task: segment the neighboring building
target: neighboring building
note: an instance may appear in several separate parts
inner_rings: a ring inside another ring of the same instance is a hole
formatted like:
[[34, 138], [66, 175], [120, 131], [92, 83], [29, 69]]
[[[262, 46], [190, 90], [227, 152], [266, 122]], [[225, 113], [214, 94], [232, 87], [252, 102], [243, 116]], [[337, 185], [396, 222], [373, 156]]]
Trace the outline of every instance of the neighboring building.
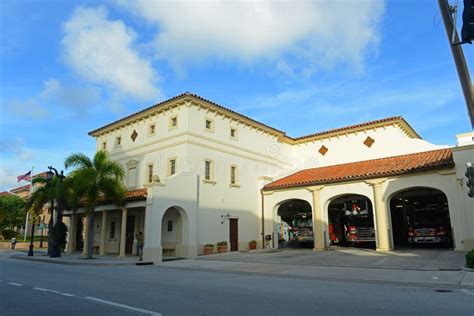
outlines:
[[[45, 223], [45, 227], [43, 230], [39, 228], [38, 223], [36, 223], [35, 231], [35, 235], [40, 235], [42, 234], [47, 235], [48, 232], [47, 225], [50, 219], [49, 211], [46, 205], [42, 210], [39, 215], [41, 223]], [[30, 196], [31, 184], [27, 184], [13, 189], [9, 191], [11, 193], [21, 198], [26, 202]], [[25, 227], [22, 228], [23, 234], [26, 230], [26, 236], [31, 236], [31, 219], [25, 220]], [[46, 178], [47, 174], [46, 172], [42, 172], [34, 175], [33, 177], [39, 177]]]
[[[287, 243], [278, 243], [280, 222], [296, 227], [295, 220], [299, 215], [308, 226], [315, 228], [315, 238], [300, 226], [299, 240], [311, 241], [316, 249], [326, 249], [335, 239], [363, 238], [374, 240], [378, 250], [387, 251], [403, 245], [414, 228], [410, 226], [421, 211], [442, 220], [439, 228], [449, 237], [445, 243], [459, 250], [472, 248], [474, 244], [474, 200], [467, 197], [463, 176], [465, 162], [474, 157], [474, 144], [471, 134], [463, 136], [463, 145], [451, 148], [431, 144], [423, 140], [402, 117], [393, 117], [295, 138], [290, 137], [283, 132], [193, 94], [186, 93], [128, 116], [89, 133], [96, 139], [97, 150], [107, 150], [112, 159], [121, 163], [126, 171], [126, 185], [130, 192], [122, 210], [108, 203], [97, 207], [94, 246], [102, 253], [135, 253], [134, 236], [139, 230], [145, 233], [144, 259], [159, 262], [163, 256], [193, 257], [202, 253], [204, 244], [228, 241], [230, 251], [247, 250], [250, 240], [257, 240], [260, 248], [264, 245], [278, 247]], [[82, 214], [65, 213], [71, 217], [70, 250], [75, 250], [82, 234]], [[349, 231], [358, 225], [348, 223], [349, 211], [362, 214], [370, 226]], [[296, 230], [291, 233], [294, 240]]]

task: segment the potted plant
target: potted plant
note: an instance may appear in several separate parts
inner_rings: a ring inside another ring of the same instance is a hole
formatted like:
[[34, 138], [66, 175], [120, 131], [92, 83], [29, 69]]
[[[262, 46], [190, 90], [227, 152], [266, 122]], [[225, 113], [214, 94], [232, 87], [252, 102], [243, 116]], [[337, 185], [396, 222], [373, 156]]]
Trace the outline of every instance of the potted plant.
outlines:
[[228, 245], [227, 241], [221, 241], [217, 243], [217, 247], [218, 253], [223, 253], [227, 252], [227, 245]]
[[205, 255], [209, 255], [214, 253], [214, 244], [212, 244], [208, 243], [210, 244], [205, 244], [204, 247], [204, 253]]
[[255, 240], [251, 240], [249, 243], [249, 250], [255, 250], [257, 246], [257, 241]]

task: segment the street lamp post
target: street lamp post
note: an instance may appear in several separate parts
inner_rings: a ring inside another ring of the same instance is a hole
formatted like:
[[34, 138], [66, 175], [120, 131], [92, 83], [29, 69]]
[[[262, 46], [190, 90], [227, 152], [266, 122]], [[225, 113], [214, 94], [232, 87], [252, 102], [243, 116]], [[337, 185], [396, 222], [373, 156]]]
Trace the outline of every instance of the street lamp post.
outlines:
[[34, 227], [35, 229], [34, 217], [32, 216], [31, 234], [31, 239], [29, 247], [28, 256], [33, 256], [34, 254], [33, 250], [34, 246]]
[[43, 217], [40, 222], [40, 227], [41, 231], [40, 240], [39, 248], [42, 248], [43, 246], [43, 241], [44, 225], [44, 217]]
[[[61, 257], [59, 245], [59, 242], [57, 238], [56, 234], [50, 234], [50, 237], [52, 237], [52, 248], [50, 254], [50, 258], [57, 257]], [[48, 180], [51, 181], [54, 175], [59, 178], [61, 183], [62, 182], [64, 178], [63, 172], [62, 170], [59, 174], [58, 172], [54, 167], [50, 166], [48, 166], [49, 171], [47, 173]], [[61, 214], [62, 210], [62, 196], [58, 196], [57, 199], [56, 204], [57, 212], [56, 217], [56, 221], [54, 224], [53, 231], [56, 226], [62, 218]], [[53, 214], [50, 215], [54, 218], [54, 208], [53, 210]], [[54, 174], [53, 173], [54, 170]]]

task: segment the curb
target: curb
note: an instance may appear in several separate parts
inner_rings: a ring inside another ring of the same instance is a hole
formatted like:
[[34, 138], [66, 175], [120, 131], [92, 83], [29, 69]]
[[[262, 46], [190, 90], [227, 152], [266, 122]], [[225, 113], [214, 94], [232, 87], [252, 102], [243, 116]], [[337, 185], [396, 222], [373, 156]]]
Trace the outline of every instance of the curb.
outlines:
[[59, 258], [52, 258], [32, 257], [13, 255], [9, 257], [16, 260], [33, 261], [44, 263], [57, 264], [64, 265], [87, 266], [118, 266], [137, 265], [136, 262], [99, 262], [95, 261], [91, 262], [79, 262], [82, 260], [78, 259], [76, 261], [70, 260], [66, 260]]

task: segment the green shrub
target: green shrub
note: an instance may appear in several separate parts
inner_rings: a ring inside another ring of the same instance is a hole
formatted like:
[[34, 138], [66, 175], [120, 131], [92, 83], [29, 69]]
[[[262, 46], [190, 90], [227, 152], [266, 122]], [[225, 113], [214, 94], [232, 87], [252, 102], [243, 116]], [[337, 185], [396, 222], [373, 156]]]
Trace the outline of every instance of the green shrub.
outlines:
[[221, 241], [217, 243], [217, 246], [227, 246], [228, 242], [227, 244], [227, 241]]
[[466, 263], [467, 267], [472, 268], [474, 269], [474, 249], [470, 251], [466, 254]]
[[[17, 237], [17, 233], [13, 230], [6, 229], [2, 231], [2, 234], [5, 240], [6, 241], [10, 241], [12, 237]], [[18, 242], [18, 237], [17, 240]]]

